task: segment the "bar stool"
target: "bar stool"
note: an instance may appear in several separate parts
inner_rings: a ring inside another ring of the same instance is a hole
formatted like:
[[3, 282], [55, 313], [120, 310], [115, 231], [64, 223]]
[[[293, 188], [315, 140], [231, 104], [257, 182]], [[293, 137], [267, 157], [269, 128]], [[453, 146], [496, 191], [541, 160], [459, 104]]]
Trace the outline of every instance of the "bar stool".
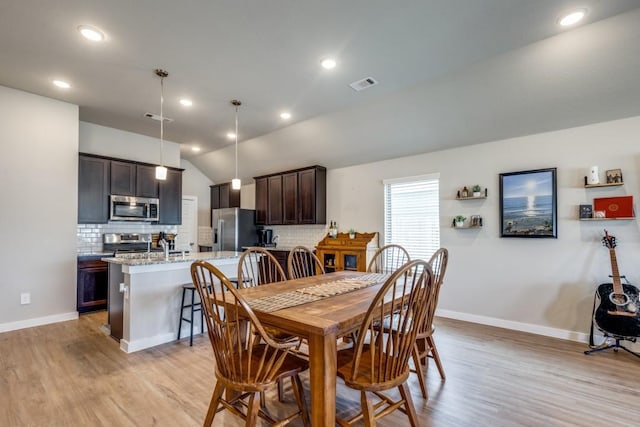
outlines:
[[[180, 340], [181, 334], [182, 323], [186, 322], [190, 323], [190, 346], [193, 346], [193, 340], [194, 312], [200, 312], [201, 322], [200, 320], [201, 330], [200, 334], [204, 332], [204, 319], [202, 309], [202, 304], [200, 300], [196, 301], [195, 297], [196, 293], [196, 287], [191, 283], [182, 284], [182, 290], [181, 309], [177, 339]], [[185, 297], [188, 290], [190, 293], [190, 302], [185, 303]], [[188, 313], [189, 317], [185, 317], [184, 309], [190, 309]]]
[[[200, 312], [200, 321], [201, 329], [200, 333], [204, 333], [204, 317], [202, 309], [202, 304], [198, 297], [196, 302], [196, 291], [195, 286], [191, 283], [182, 284], [182, 290], [181, 309], [177, 339], [180, 340], [182, 326], [183, 322], [188, 322], [190, 325], [190, 346], [193, 346], [193, 330], [194, 312]], [[228, 280], [236, 285], [234, 286], [238, 288], [238, 277], [233, 277]], [[185, 304], [185, 299], [187, 291], [191, 292], [189, 300]], [[185, 309], [188, 309], [188, 317], [185, 317]]]

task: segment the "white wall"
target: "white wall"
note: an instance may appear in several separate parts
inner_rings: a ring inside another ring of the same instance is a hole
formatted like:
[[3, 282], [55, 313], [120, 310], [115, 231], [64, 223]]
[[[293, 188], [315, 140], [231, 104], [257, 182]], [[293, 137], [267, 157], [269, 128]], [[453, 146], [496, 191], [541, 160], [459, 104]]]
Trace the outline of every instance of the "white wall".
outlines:
[[[578, 338], [571, 331], [588, 332], [594, 291], [598, 284], [609, 281], [610, 265], [608, 253], [600, 243], [604, 227], [619, 239], [617, 254], [620, 271], [633, 283], [640, 283], [640, 233], [638, 221], [578, 221], [578, 204], [591, 203], [594, 197], [630, 194], [640, 198], [640, 145], [637, 141], [640, 133], [640, 117], [540, 134], [328, 171], [328, 218], [337, 220], [342, 230], [351, 227], [364, 231], [379, 231], [383, 237], [383, 179], [440, 172], [441, 224], [441, 244], [450, 250], [450, 264], [438, 307], [448, 315], [540, 332], [547, 328], [563, 331], [559, 336]], [[499, 238], [499, 173], [548, 167], [558, 167], [558, 239]], [[590, 165], [598, 165], [603, 176], [606, 169], [622, 168], [625, 186], [600, 189], [584, 189], [583, 178]], [[484, 229], [454, 230], [449, 226], [455, 214], [481, 214], [484, 220]], [[477, 183], [489, 190], [489, 199], [463, 202], [455, 200], [457, 189]]]
[[[0, 331], [76, 317], [76, 244], [75, 240], [77, 215], [78, 127], [78, 106], [0, 86], [0, 167], [3, 179], [0, 187], [2, 238], [0, 265]], [[23, 291], [31, 293], [31, 305], [20, 305], [20, 295]]]
[[198, 226], [210, 226], [210, 186], [214, 183], [191, 163], [186, 160], [182, 160], [180, 167], [184, 169], [183, 175], [182, 190], [182, 195], [190, 195], [197, 196], [198, 200]]

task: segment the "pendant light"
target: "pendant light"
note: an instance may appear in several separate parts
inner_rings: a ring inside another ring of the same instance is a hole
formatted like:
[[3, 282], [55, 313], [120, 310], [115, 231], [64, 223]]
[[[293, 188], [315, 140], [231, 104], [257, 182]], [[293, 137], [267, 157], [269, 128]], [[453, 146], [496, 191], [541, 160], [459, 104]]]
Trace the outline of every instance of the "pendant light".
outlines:
[[241, 190], [241, 181], [238, 177], [238, 107], [243, 104], [238, 100], [232, 100], [231, 103], [235, 108], [235, 172], [234, 177], [232, 180], [231, 186], [233, 190]]
[[166, 180], [167, 176], [167, 169], [164, 165], [163, 149], [164, 129], [164, 121], [163, 110], [164, 96], [163, 98], [164, 87], [163, 83], [165, 78], [168, 76], [168, 72], [164, 70], [160, 69], [156, 69], [155, 74], [160, 77], [161, 94], [160, 99], [160, 149], [161, 147], [160, 153], [161, 157], [160, 166], [156, 166], [155, 172], [155, 176], [157, 180]]

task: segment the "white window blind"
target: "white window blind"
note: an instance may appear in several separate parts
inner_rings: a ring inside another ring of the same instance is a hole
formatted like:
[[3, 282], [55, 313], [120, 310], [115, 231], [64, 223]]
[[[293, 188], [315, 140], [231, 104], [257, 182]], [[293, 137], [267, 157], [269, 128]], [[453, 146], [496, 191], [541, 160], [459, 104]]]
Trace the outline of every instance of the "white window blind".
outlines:
[[411, 259], [421, 259], [428, 260], [435, 251], [440, 248], [439, 219], [439, 174], [425, 176], [383, 181], [385, 194], [385, 207], [384, 222], [385, 244], [398, 244], [402, 246], [409, 252]]

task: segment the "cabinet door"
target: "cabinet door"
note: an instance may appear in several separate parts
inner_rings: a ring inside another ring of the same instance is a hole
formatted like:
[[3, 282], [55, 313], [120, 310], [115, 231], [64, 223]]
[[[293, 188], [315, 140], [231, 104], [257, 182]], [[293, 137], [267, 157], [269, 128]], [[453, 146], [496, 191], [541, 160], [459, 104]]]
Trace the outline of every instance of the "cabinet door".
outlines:
[[298, 178], [299, 223], [302, 224], [322, 224], [326, 223], [326, 169], [317, 167], [299, 171]]
[[279, 225], [283, 223], [282, 196], [282, 175], [278, 175], [274, 176], [267, 177], [268, 183], [268, 201], [267, 220], [267, 224], [272, 225]]
[[111, 161], [111, 169], [110, 190], [111, 194], [130, 196], [135, 196], [136, 186], [135, 188], [136, 174], [136, 165], [132, 163], [116, 161]]
[[230, 203], [230, 191], [231, 187], [229, 183], [224, 183], [226, 184], [220, 184], [219, 187], [219, 204], [220, 208], [227, 208], [231, 207], [229, 201]]
[[210, 197], [211, 209], [219, 209], [220, 207], [220, 189], [219, 185], [212, 185], [214, 186], [210, 186]]
[[158, 181], [155, 177], [155, 166], [140, 165], [136, 165], [136, 188], [135, 195], [141, 197], [154, 198], [158, 198], [159, 190]]
[[106, 262], [90, 262], [88, 267], [81, 267], [82, 263], [79, 264], [77, 279], [77, 311], [82, 313], [106, 308], [108, 288], [108, 275]]
[[108, 222], [109, 210], [110, 160], [91, 157], [79, 156], [79, 162], [78, 185], [78, 223], [94, 223], [103, 224]]
[[255, 221], [256, 225], [267, 225], [268, 195], [268, 185], [267, 178], [259, 178], [255, 180], [255, 199], [256, 219]]
[[283, 224], [298, 224], [298, 174], [294, 172], [282, 175], [283, 209]]
[[167, 175], [167, 179], [159, 184], [159, 201], [160, 205], [159, 210], [159, 224], [176, 225], [181, 225], [182, 207], [182, 171], [169, 169]]

